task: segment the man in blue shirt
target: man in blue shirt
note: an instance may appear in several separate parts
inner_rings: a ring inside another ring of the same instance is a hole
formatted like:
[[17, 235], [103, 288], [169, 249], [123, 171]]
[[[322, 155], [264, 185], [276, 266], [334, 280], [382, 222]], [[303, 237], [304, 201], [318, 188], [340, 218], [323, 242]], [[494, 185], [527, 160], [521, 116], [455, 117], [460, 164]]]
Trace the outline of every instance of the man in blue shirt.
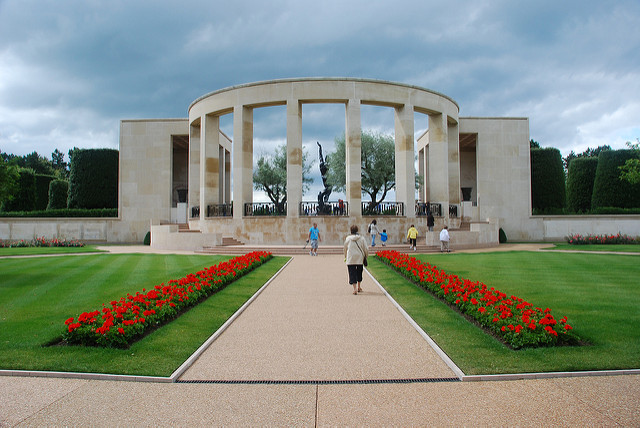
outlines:
[[311, 247], [310, 255], [313, 256], [317, 256], [318, 242], [320, 239], [320, 233], [318, 228], [317, 227], [317, 223], [313, 223], [313, 227], [311, 228], [310, 228], [308, 237]]

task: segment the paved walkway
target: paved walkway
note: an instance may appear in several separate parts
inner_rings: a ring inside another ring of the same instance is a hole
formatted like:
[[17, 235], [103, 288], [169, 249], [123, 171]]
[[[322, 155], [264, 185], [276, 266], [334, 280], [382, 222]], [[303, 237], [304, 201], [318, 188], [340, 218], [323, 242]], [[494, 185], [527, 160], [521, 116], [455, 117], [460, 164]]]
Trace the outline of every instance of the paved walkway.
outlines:
[[296, 256], [279, 276], [182, 376], [180, 380], [208, 379], [243, 380], [358, 380], [424, 378], [450, 378], [456, 376], [426, 342], [395, 308], [369, 276], [364, 274], [363, 294], [353, 295], [346, 276], [347, 272], [341, 255], [317, 256]]
[[[297, 256], [263, 292], [181, 377], [180, 381], [194, 381], [203, 383], [159, 383], [12, 377], [0, 376], [0, 426], [88, 425], [95, 426], [155, 425], [166, 426], [240, 425], [313, 426], [357, 425], [504, 426], [522, 425], [563, 426], [640, 426], [640, 375], [478, 382], [350, 383], [304, 383], [299, 381], [387, 380], [428, 378], [450, 378], [455, 375], [400, 314], [369, 277], [365, 276], [363, 295], [353, 296], [346, 280], [346, 271], [341, 256]], [[214, 380], [281, 381], [273, 384], [246, 382], [237, 384], [205, 382]]]

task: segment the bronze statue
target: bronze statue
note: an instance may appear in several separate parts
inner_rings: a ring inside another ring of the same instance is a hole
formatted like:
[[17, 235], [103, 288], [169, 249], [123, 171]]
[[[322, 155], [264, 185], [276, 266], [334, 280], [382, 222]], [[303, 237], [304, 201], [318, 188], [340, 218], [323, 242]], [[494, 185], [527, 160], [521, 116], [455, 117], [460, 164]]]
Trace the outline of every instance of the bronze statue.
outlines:
[[328, 167], [324, 159], [322, 151], [322, 147], [318, 141], [319, 152], [320, 170], [323, 183], [324, 187], [323, 191], [319, 192], [318, 197], [318, 214], [330, 213], [331, 207], [326, 205], [329, 199], [329, 197], [332, 191], [332, 186], [328, 185], [327, 180], [327, 175]]

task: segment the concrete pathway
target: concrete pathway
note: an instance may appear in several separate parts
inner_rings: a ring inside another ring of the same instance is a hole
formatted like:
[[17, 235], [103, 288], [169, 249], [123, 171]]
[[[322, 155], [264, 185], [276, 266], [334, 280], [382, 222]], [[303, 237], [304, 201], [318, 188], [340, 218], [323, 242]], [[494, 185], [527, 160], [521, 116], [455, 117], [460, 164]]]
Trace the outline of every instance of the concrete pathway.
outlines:
[[362, 285], [364, 292], [354, 296], [348, 283], [346, 267], [341, 256], [334, 255], [313, 257], [307, 255], [295, 257], [282, 273], [210, 347], [179, 380], [367, 380], [421, 378], [451, 378], [456, 376], [418, 333], [395, 308], [369, 276], [365, 273]]
[[386, 426], [390, 425], [457, 426], [503, 426], [526, 425], [557, 426], [640, 426], [640, 375], [478, 382], [354, 383], [319, 384], [298, 382], [221, 384], [205, 382], [216, 380], [272, 380], [287, 381], [446, 378], [454, 376], [451, 371], [376, 287], [371, 278], [365, 277], [363, 295], [353, 296], [346, 280], [346, 270], [340, 256], [296, 256], [290, 264], [182, 376], [181, 380], [203, 383], [159, 383], [16, 377], [0, 376], [0, 426], [230, 426], [266, 425], [283, 426]]

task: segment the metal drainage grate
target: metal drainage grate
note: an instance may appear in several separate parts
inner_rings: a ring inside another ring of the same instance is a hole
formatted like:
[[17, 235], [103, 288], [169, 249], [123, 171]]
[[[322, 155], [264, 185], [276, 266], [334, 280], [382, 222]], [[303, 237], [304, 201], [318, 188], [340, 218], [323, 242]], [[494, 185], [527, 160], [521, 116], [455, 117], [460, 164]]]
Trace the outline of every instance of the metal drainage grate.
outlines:
[[283, 385], [333, 385], [356, 384], [396, 384], [419, 383], [459, 382], [461, 380], [456, 377], [449, 377], [447, 378], [424, 378], [402, 379], [384, 379], [362, 380], [177, 380], [176, 383], [195, 384], [260, 384]]

